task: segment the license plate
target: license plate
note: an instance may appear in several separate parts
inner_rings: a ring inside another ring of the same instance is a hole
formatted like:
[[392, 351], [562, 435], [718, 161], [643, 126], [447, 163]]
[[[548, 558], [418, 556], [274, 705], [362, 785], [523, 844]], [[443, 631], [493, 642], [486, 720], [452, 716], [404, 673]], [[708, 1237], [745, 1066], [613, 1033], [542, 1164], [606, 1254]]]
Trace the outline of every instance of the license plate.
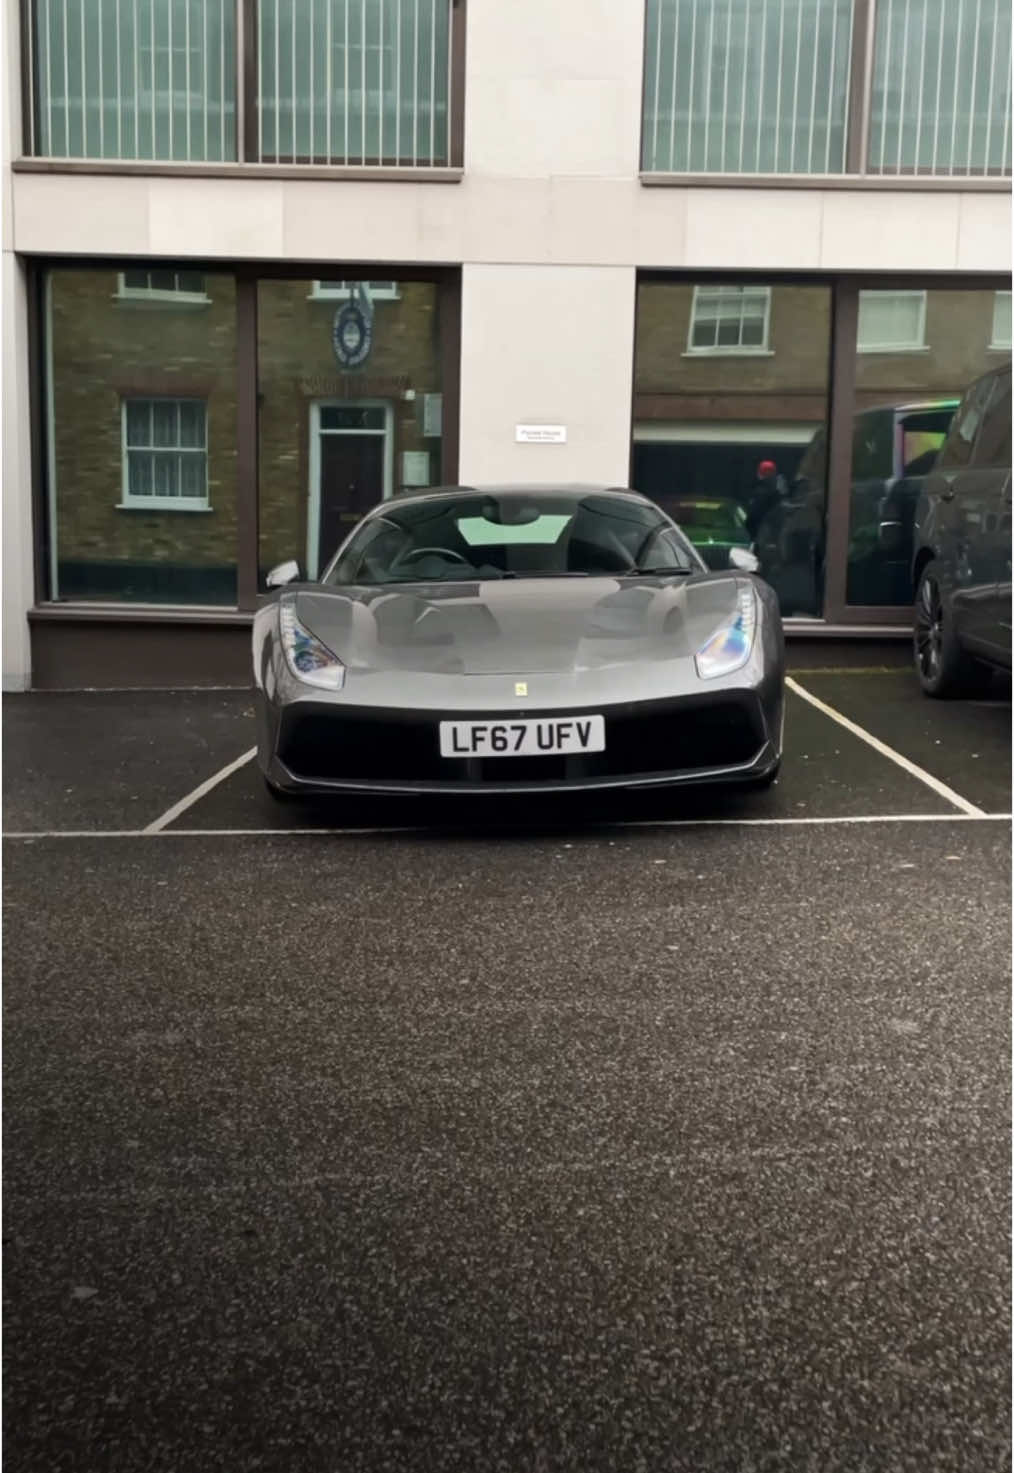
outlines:
[[473, 758], [574, 754], [605, 751], [605, 728], [603, 715], [587, 715], [562, 718], [535, 718], [504, 722], [448, 721], [439, 723], [441, 757]]

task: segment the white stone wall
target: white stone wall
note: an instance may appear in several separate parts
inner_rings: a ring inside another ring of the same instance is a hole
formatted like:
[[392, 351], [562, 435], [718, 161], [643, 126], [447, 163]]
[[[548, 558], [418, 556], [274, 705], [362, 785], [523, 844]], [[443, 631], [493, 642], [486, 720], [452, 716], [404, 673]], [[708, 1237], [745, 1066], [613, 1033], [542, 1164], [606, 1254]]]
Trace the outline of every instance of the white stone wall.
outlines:
[[637, 178], [467, 176], [458, 184], [93, 176], [15, 175], [13, 241], [19, 252], [335, 262], [596, 265], [750, 270], [826, 270], [911, 272], [1009, 272], [1011, 263], [1011, 201], [1001, 193], [642, 186]]
[[[635, 276], [632, 266], [560, 268], [556, 266], [470, 265], [463, 268], [460, 475], [463, 483], [510, 481], [589, 481], [625, 485], [629, 477]], [[567, 439], [559, 444], [518, 443], [516, 425], [562, 425]]]
[[18, 6], [4, 7], [4, 22], [0, 29], [0, 72], [3, 78], [0, 109], [0, 210], [2, 217], [0, 240], [0, 337], [3, 346], [0, 367], [2, 510], [2, 686], [5, 691], [25, 690], [30, 682], [30, 651], [27, 612], [34, 602], [27, 310], [24, 268], [15, 257], [12, 175], [9, 161], [21, 149], [20, 76], [18, 57]]

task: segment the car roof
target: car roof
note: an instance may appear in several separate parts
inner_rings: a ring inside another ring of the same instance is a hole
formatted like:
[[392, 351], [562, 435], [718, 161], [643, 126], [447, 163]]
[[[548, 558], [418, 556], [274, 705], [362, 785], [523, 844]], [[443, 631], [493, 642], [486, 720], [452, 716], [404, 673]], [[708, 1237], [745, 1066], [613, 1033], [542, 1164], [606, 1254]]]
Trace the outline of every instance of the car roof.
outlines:
[[956, 408], [960, 402], [960, 395], [898, 403], [868, 406], [857, 412], [856, 419], [869, 415], [890, 413], [897, 414], [905, 414], [939, 409]]
[[539, 482], [533, 483], [511, 482], [512, 483], [455, 484], [401, 492], [389, 499], [401, 504], [453, 497], [473, 497], [477, 495], [521, 495], [536, 498], [571, 497], [576, 500], [587, 495], [600, 495], [621, 496], [643, 503], [651, 504], [649, 499], [631, 488], [609, 485], [605, 483], [585, 483], [575, 482], [559, 483]]

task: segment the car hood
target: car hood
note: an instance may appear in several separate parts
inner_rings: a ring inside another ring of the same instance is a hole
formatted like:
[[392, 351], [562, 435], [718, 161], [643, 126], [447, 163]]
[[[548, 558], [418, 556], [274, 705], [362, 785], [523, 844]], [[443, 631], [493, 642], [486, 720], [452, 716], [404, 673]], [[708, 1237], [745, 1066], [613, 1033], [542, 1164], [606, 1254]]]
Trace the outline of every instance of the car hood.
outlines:
[[349, 669], [380, 671], [402, 670], [461, 675], [572, 673], [619, 664], [691, 658], [723, 622], [736, 616], [739, 579], [726, 573], [662, 578], [622, 579], [603, 577], [435, 583], [393, 587], [325, 589], [318, 587], [291, 590], [301, 622], [340, 657]]

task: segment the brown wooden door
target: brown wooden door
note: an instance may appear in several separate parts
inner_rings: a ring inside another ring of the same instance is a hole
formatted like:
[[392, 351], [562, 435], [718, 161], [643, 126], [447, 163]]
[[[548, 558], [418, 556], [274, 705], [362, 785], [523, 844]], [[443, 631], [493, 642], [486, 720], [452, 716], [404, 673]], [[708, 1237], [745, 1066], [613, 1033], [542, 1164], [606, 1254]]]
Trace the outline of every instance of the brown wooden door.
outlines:
[[318, 521], [318, 573], [323, 570], [347, 534], [364, 513], [383, 498], [384, 437], [380, 435], [324, 434], [320, 436], [320, 491]]

